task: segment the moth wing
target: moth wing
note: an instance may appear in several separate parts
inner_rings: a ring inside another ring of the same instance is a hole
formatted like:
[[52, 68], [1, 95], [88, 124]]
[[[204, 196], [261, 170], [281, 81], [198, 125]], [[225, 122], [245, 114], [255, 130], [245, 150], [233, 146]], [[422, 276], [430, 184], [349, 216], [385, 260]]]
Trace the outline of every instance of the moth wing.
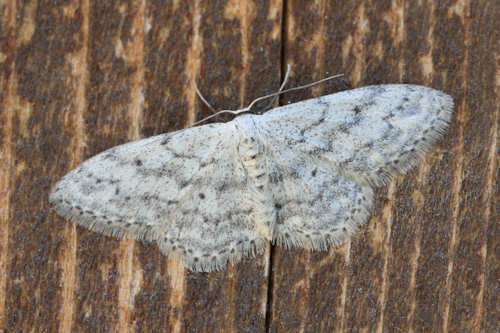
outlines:
[[271, 140], [269, 144], [276, 146], [291, 146], [296, 151], [327, 162], [344, 174], [360, 183], [376, 186], [386, 182], [393, 174], [406, 172], [442, 135], [449, 123], [453, 109], [453, 99], [440, 91], [426, 87], [413, 85], [395, 84], [371, 86], [341, 92], [280, 107], [272, 110], [260, 117], [256, 117], [256, 126]]
[[50, 198], [59, 214], [63, 215], [92, 230], [119, 237], [126, 236], [136, 239], [157, 242], [163, 253], [181, 258], [189, 269], [196, 271], [209, 271], [221, 268], [229, 261], [235, 261], [244, 256], [260, 251], [268, 239], [265, 228], [259, 227], [253, 219], [251, 202], [246, 191], [247, 177], [235, 156], [234, 141], [238, 139], [238, 134], [230, 124], [216, 124], [203, 126], [149, 138], [115, 147], [88, 160], [65, 176], [55, 187]]
[[338, 171], [322, 161], [305, 154], [298, 153], [291, 147], [282, 147], [278, 149], [269, 148], [270, 187], [276, 208], [276, 222], [273, 230], [273, 239], [286, 246], [298, 246], [315, 249], [325, 250], [331, 245], [338, 245], [346, 241], [350, 235], [354, 234], [362, 224], [366, 223], [369, 217], [373, 199], [373, 190], [368, 186], [362, 186], [338, 172]]

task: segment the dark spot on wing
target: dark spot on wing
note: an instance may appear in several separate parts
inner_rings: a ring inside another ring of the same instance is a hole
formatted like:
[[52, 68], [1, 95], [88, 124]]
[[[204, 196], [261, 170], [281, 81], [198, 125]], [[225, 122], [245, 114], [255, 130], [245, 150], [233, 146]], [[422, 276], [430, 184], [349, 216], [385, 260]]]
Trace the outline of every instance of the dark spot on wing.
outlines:
[[164, 145], [168, 144], [171, 139], [170, 137], [167, 137], [161, 141], [160, 145]]
[[278, 183], [283, 181], [283, 177], [281, 173], [275, 172], [271, 172], [269, 176], [270, 178], [270, 182], [274, 184]]

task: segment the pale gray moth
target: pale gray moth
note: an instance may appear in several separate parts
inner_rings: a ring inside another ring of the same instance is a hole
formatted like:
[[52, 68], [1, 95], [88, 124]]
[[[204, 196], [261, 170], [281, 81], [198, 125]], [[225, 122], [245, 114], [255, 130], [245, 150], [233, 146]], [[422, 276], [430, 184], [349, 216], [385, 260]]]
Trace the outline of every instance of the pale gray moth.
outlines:
[[387, 182], [393, 175], [406, 172], [441, 136], [449, 124], [453, 109], [453, 98], [439, 91], [422, 86], [396, 84], [372, 86], [341, 92], [275, 108], [262, 115], [244, 114], [227, 123], [210, 124], [156, 136], [114, 147], [88, 160], [66, 175], [53, 189], [50, 199], [58, 213], [92, 230], [118, 237], [125, 237], [157, 243], [162, 253], [178, 258], [192, 271], [211, 271], [223, 268], [226, 264], [260, 252], [269, 241], [289, 247], [293, 245], [320, 251], [345, 242], [369, 217], [373, 199], [373, 188]]

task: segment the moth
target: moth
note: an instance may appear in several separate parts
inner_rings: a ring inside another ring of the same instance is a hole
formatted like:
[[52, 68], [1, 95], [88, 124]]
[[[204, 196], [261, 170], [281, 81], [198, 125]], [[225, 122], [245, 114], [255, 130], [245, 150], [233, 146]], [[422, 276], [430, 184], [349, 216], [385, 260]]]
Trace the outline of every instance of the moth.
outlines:
[[343, 243], [368, 220], [373, 202], [373, 189], [386, 183], [392, 176], [406, 172], [442, 136], [449, 124], [453, 109], [453, 99], [443, 92], [423, 86], [400, 84], [371, 86], [345, 91], [275, 108], [262, 115], [244, 114], [226, 123], [209, 124], [160, 135], [117, 146], [92, 157], [62, 178], [54, 187], [50, 197], [57, 213], [87, 228], [105, 234], [157, 243], [162, 254], [179, 259], [192, 271], [211, 271], [223, 268], [230, 262], [261, 252], [269, 241], [288, 247], [299, 247], [321, 250]]

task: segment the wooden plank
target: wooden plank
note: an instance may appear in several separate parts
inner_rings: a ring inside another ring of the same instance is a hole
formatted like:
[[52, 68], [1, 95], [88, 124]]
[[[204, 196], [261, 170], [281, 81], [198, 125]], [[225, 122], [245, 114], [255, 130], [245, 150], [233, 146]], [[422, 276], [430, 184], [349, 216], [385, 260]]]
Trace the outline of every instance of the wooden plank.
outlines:
[[14, 112], [13, 90], [14, 76], [14, 49], [13, 44], [15, 40], [14, 35], [16, 31], [15, 6], [11, 3], [7, 1], [0, 1], [0, 328], [5, 327], [6, 317], [6, 300], [8, 253], [9, 225], [11, 201], [10, 203], [11, 178], [13, 162], [12, 157], [12, 137], [13, 133], [12, 124], [12, 120]]
[[[386, 189], [381, 189], [377, 196], [374, 216], [370, 225], [371, 233], [365, 227], [352, 242], [328, 253], [311, 253], [301, 250], [291, 252], [278, 248], [274, 257], [274, 286], [271, 331], [352, 331], [354, 326], [374, 332], [381, 324], [382, 320], [380, 308], [383, 303], [384, 271], [387, 258], [387, 239], [390, 228], [390, 208], [382, 205], [386, 200]], [[345, 72], [353, 86], [378, 83], [386, 75], [388, 82], [398, 81], [401, 76], [401, 32], [398, 26], [402, 18], [393, 13], [399, 9], [397, 3], [393, 4], [395, 8], [380, 6], [380, 2], [367, 3], [363, 1], [337, 2], [316, 1], [314, 4], [291, 0], [287, 5], [285, 51], [285, 62], [291, 62], [300, 72], [297, 77], [310, 81], [307, 74], [312, 73], [319, 76]], [[313, 92], [315, 96], [333, 92], [328, 86]], [[386, 24], [381, 23], [388, 17], [392, 20]], [[300, 305], [293, 301], [301, 298]]]
[[[142, 56], [144, 5], [142, 1], [97, 2], [91, 1], [82, 15], [88, 17], [88, 46], [87, 57], [82, 65], [88, 72], [85, 84], [87, 104], [81, 115], [85, 130], [79, 134], [84, 147], [83, 160], [111, 147], [138, 138], [139, 119], [141, 110], [139, 94], [142, 77]], [[74, 288], [74, 314], [71, 329], [75, 331], [122, 331], [126, 328], [130, 314], [130, 300], [133, 296], [131, 287], [134, 269], [133, 254], [134, 242], [129, 240], [120, 240], [99, 235], [82, 228], [77, 228], [77, 250], [75, 256], [76, 281]], [[66, 170], [61, 170], [62, 175]]]
[[[280, 78], [281, 3], [277, 1], [264, 1], [256, 5], [242, 4], [238, 1], [221, 1], [211, 2], [195, 1], [189, 8], [180, 1], [176, 9], [152, 2], [146, 7], [151, 30], [147, 33], [145, 51], [145, 100], [143, 134], [147, 136], [184, 127], [190, 122], [208, 115], [210, 111], [203, 107], [194, 93], [194, 81], [198, 85], [205, 98], [217, 109], [237, 108], [247, 104], [257, 96], [277, 90]], [[178, 266], [168, 264], [160, 270], [159, 264], [164, 258], [157, 249], [140, 245], [138, 253], [141, 268], [145, 273], [142, 278], [149, 282], [143, 286], [140, 298], [136, 299], [136, 310], [140, 313], [135, 327], [149, 330], [151, 324], [165, 319], [173, 331], [220, 331], [234, 332], [264, 331], [268, 275], [268, 252], [254, 260], [245, 261], [224, 271], [210, 274], [191, 273]], [[159, 286], [169, 286], [164, 297], [155, 298], [156, 302], [151, 304], [151, 297]], [[165, 308], [165, 301], [170, 305], [166, 308], [167, 319], [147, 310]], [[189, 26], [182, 28], [186, 16], [191, 17]], [[252, 45], [262, 45], [262, 49], [252, 53]]]
[[63, 236], [68, 226], [59, 219], [52, 219], [53, 214], [49, 212], [47, 200], [50, 186], [58, 177], [58, 169], [67, 167], [74, 159], [70, 146], [74, 139], [72, 113], [74, 109], [78, 83], [72, 72], [72, 52], [81, 48], [80, 33], [81, 18], [72, 12], [70, 4], [64, 8], [53, 4], [19, 3], [11, 7], [16, 18], [16, 34], [10, 36], [15, 68], [13, 73], [12, 110], [11, 162], [12, 166], [10, 175], [8, 240], [7, 259], [7, 277], [5, 301], [4, 325], [5, 331], [19, 331], [23, 330], [48, 331], [57, 329], [59, 311], [64, 301], [60, 282], [66, 263], [59, 258], [67, 245]]
[[[254, 2], [231, 0], [153, 1], [149, 0], [91, 1], [87, 0], [11, 2], [0, 1], [0, 331], [263, 332], [450, 331], [497, 332], [499, 311], [498, 171], [499, 35], [496, 22], [500, 7], [489, 1], [317, 0], [270, 0]], [[210, 113], [193, 91], [195, 82], [215, 109], [236, 109], [257, 97], [277, 90], [287, 63], [293, 67], [288, 86], [298, 86], [337, 73], [345, 73], [347, 78], [282, 96], [281, 104], [368, 84], [407, 82], [432, 86], [454, 95], [456, 107], [450, 130], [419, 166], [377, 191], [373, 218], [349, 243], [325, 253], [271, 246], [263, 254], [215, 273], [192, 273], [162, 255], [155, 245], [106, 237], [68, 223], [51, 211], [47, 201], [50, 188], [62, 175], [88, 157], [119, 143], [183, 128]]]
[[[271, 317], [271, 331], [383, 331], [388, 330], [415, 331], [479, 331], [483, 306], [482, 302], [485, 274], [484, 264], [486, 259], [497, 262], [497, 257], [486, 249], [486, 231], [488, 221], [482, 209], [492, 197], [491, 189], [493, 178], [497, 115], [493, 107], [483, 114], [481, 127], [463, 129], [464, 112], [472, 112], [470, 106], [464, 106], [465, 100], [476, 105], [475, 98], [464, 94], [469, 81], [466, 74], [471, 64], [466, 58], [468, 42], [478, 33], [491, 38], [485, 45], [496, 45], [491, 39], [498, 40], [489, 24], [495, 21], [489, 16], [480, 21], [466, 19], [470, 13], [469, 2], [452, 3], [385, 1], [371, 1], [329, 2], [320, 0], [312, 2], [288, 1], [286, 7], [284, 45], [285, 60], [309, 71], [332, 73], [346, 71], [354, 86], [400, 81], [432, 86], [452, 94], [458, 106], [451, 131], [417, 168], [378, 191], [376, 207], [371, 221], [350, 244], [324, 255], [299, 250], [291, 252], [276, 248], [273, 258], [273, 287]], [[477, 188], [476, 204], [466, 206], [465, 211], [476, 214], [478, 223], [461, 223], [462, 203], [469, 189]], [[486, 87], [482, 100], [489, 105], [495, 101], [494, 78], [476, 86]], [[464, 187], [463, 162], [471, 157], [474, 165], [465, 179], [475, 182]], [[494, 50], [480, 53], [489, 60], [473, 62], [492, 69]], [[494, 12], [493, 8], [475, 3], [477, 19], [480, 12]], [[467, 243], [457, 245], [460, 229], [467, 235]], [[496, 304], [491, 296], [498, 285], [490, 282], [489, 300]], [[474, 159], [484, 146], [484, 160]], [[458, 246], [465, 246], [461, 255], [457, 253]], [[470, 123], [478, 126], [476, 116]], [[461, 315], [465, 310], [472, 318]], [[474, 181], [476, 173], [482, 182]], [[476, 283], [469, 286], [471, 276]], [[305, 72], [297, 77], [308, 77]], [[449, 308], [458, 302], [459, 307]]]
[[[450, 331], [481, 331], [482, 317], [498, 314], [498, 293], [499, 279], [496, 283], [487, 285], [487, 271], [499, 263], [487, 269], [486, 263], [498, 258], [498, 249], [488, 248], [488, 244], [494, 234], [488, 236], [488, 231], [494, 231], [495, 226], [490, 224], [491, 208], [499, 203], [499, 197], [494, 195], [496, 186], [498, 192], [498, 179], [493, 171], [500, 155], [496, 152], [498, 129], [498, 67], [496, 72], [492, 70], [498, 63], [498, 41], [499, 33], [495, 23], [500, 14], [499, 5], [489, 2], [471, 2], [465, 12], [477, 18], [468, 22], [464, 44], [471, 48], [462, 53], [465, 64], [465, 84], [462, 91], [464, 95], [460, 125], [462, 129], [463, 155], [461, 162], [462, 193], [468, 193], [459, 197], [456, 231], [456, 238], [450, 287], [449, 311], [448, 326]], [[496, 285], [496, 306], [484, 308], [484, 296], [488, 289]], [[442, 51], [453, 59], [456, 51], [456, 43], [446, 41], [452, 46]], [[485, 332], [498, 330], [498, 323], [494, 325], [495, 319], [486, 323]], [[452, 26], [450, 30], [443, 33], [443, 37], [456, 29]], [[481, 52], [474, 51], [477, 47], [481, 47]], [[500, 220], [497, 218], [495, 223], [497, 228]], [[460, 21], [452, 17], [453, 22]]]
[[[405, 196], [412, 201], [406, 206], [400, 206], [399, 221], [405, 221], [407, 214], [414, 215], [415, 232], [416, 236], [412, 243], [413, 249], [408, 258], [410, 271], [408, 288], [409, 292], [407, 300], [408, 308], [406, 324], [409, 330], [423, 331], [428, 330], [442, 331], [446, 322], [444, 305], [448, 302], [445, 289], [449, 279], [447, 274], [453, 243], [454, 226], [456, 222], [454, 218], [455, 211], [454, 200], [459, 194], [460, 183], [458, 161], [462, 154], [449, 154], [454, 149], [460, 150], [460, 133], [457, 131], [461, 94], [457, 92], [464, 83], [462, 78], [451, 75], [447, 76], [449, 69], [442, 64], [448, 60], [442, 52], [444, 46], [437, 18], [440, 17], [438, 5], [429, 1], [424, 3], [407, 3], [405, 9], [405, 24], [407, 28], [407, 41], [405, 51], [406, 72], [409, 78], [448, 92], [454, 97], [455, 107], [454, 116], [447, 135], [418, 168], [418, 183], [414, 189], [406, 189], [397, 196]], [[457, 36], [448, 36], [454, 40], [463, 40], [465, 27], [455, 26]], [[465, 65], [456, 58], [450, 58], [457, 68], [463, 69]], [[453, 188], [448, 184], [456, 184]], [[398, 248], [393, 249], [397, 254]], [[441, 189], [448, 188], [446, 192]]]
[[[270, 332], [339, 331], [341, 327], [342, 314], [345, 292], [344, 269], [348, 245], [327, 253], [312, 253], [299, 249], [288, 250], [278, 246], [274, 248], [272, 267], [273, 276], [270, 315]], [[339, 8], [330, 14], [324, 1], [303, 2], [299, 1], [287, 1], [286, 7], [284, 34], [284, 63], [290, 64], [293, 70], [289, 85], [293, 87], [319, 79], [329, 74], [344, 73], [338, 39], [328, 40], [333, 44], [325, 45], [324, 35], [330, 20], [334, 21], [343, 17], [344, 7], [339, 3]], [[313, 96], [308, 89], [284, 96], [282, 103], [304, 99]], [[316, 96], [329, 92], [334, 92], [335, 84], [330, 83], [311, 89]], [[323, 66], [323, 61], [328, 61], [330, 65], [326, 70]], [[342, 26], [341, 20], [336, 22]], [[334, 50], [328, 50], [329, 45]]]

